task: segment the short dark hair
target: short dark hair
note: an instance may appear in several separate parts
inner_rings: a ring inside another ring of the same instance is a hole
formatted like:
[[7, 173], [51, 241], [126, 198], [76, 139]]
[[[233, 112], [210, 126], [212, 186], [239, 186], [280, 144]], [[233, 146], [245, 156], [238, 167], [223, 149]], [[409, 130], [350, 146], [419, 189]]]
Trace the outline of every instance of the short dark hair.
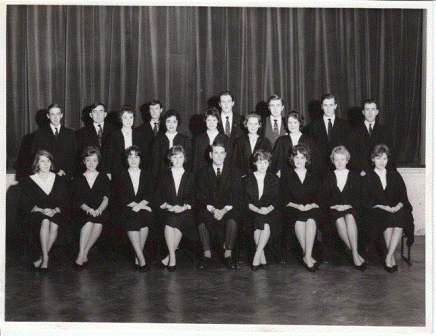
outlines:
[[205, 122], [206, 120], [209, 116], [213, 116], [217, 118], [219, 124], [220, 123], [221, 123], [220, 113], [218, 109], [216, 107], [212, 107], [207, 109], [206, 110], [204, 113], [204, 118]]
[[288, 127], [287, 125], [290, 117], [291, 118], [296, 119], [300, 124], [300, 129], [302, 129], [303, 128], [304, 120], [305, 119], [303, 115], [297, 111], [291, 110], [293, 111], [290, 111], [286, 112], [286, 116], [285, 118], [286, 122], [285, 126], [286, 128]]
[[232, 101], [235, 101], [233, 94], [229, 91], [222, 91], [219, 95], [219, 101], [221, 97], [224, 96], [230, 96], [232, 99]]
[[163, 109], [163, 106], [161, 102], [157, 99], [155, 99], [151, 100], [151, 101], [147, 103], [149, 110], [151, 106], [155, 105], [159, 105], [161, 109], [162, 107]]
[[378, 102], [374, 99], [365, 99], [363, 102], [362, 106], [362, 110], [364, 110], [366, 104], [370, 104], [374, 103], [375, 104], [377, 109], [378, 109]]
[[310, 150], [308, 146], [304, 144], [298, 144], [292, 148], [291, 149], [289, 155], [289, 160], [291, 164], [291, 165], [295, 166], [293, 161], [294, 157], [300, 153], [306, 157], [306, 166], [310, 164], [311, 162], [311, 157]]
[[53, 155], [49, 152], [45, 150], [39, 150], [36, 154], [34, 160], [32, 164], [32, 172], [35, 173], [39, 172], [39, 165], [38, 167], [39, 159], [44, 156], [49, 159], [51, 163], [50, 171], [54, 170], [53, 159]]
[[226, 147], [224, 143], [220, 140], [219, 139], [215, 139], [212, 144], [211, 147], [211, 152], [213, 149], [213, 147], [223, 147], [226, 152]]
[[259, 113], [255, 112], [252, 112], [248, 113], [243, 122], [243, 125], [246, 129], [249, 118], [257, 118], [260, 126], [261, 128], [262, 124], [261, 117]]
[[268, 104], [273, 100], [280, 100], [284, 106], [284, 101], [282, 97], [280, 95], [274, 94], [271, 96], [270, 96], [267, 102]]
[[328, 93], [324, 95], [321, 98], [321, 105], [323, 104], [324, 100], [328, 99], [332, 99], [333, 98], [336, 104], [336, 99], [334, 95], [330, 93]]
[[255, 163], [260, 160], [267, 160], [271, 165], [272, 159], [272, 153], [268, 151], [264, 150], [257, 150], [253, 155], [253, 163]]
[[50, 109], [54, 108], [58, 108], [62, 111], [60, 112], [63, 113], [61, 106], [57, 103], [54, 103], [50, 104], [47, 108], [47, 114], [49, 114], [50, 110]]
[[103, 106], [105, 112], [107, 112], [107, 108], [106, 107], [103, 103], [99, 102], [94, 102], [90, 107], [90, 112], [91, 114], [92, 110], [99, 106]]
[[372, 162], [376, 157], [382, 156], [383, 154], [387, 154], [386, 155], [389, 160], [391, 153], [389, 147], [385, 144], [378, 144], [376, 145], [375, 145], [372, 151], [370, 157]]
[[89, 146], [85, 148], [82, 154], [82, 161], [86, 160], [84, 159], [91, 156], [95, 154], [97, 156], [99, 163], [101, 159], [101, 151], [95, 146]]
[[177, 110], [173, 109], [169, 109], [169, 110], [165, 112], [165, 113], [162, 117], [162, 122], [165, 128], [166, 128], [166, 120], [171, 117], [174, 116], [175, 116], [178, 122], [178, 128], [181, 124], [181, 118], [180, 114]]
[[127, 158], [133, 153], [137, 156], [140, 157], [142, 163], [142, 153], [140, 149], [137, 145], [133, 145], [124, 150], [123, 157], [123, 162], [126, 167], [129, 167]]
[[133, 107], [129, 105], [123, 105], [118, 113], [118, 117], [120, 121], [121, 120], [124, 113], [126, 113], [133, 114], [134, 120], [136, 117], [136, 113]]
[[186, 152], [183, 147], [184, 146], [178, 145], [176, 145], [172, 147], [168, 150], [167, 157], [168, 160], [171, 164], [171, 157], [175, 155], [180, 154], [180, 153], [184, 155], [185, 161], [184, 159], [185, 163], [187, 159], [186, 154]]

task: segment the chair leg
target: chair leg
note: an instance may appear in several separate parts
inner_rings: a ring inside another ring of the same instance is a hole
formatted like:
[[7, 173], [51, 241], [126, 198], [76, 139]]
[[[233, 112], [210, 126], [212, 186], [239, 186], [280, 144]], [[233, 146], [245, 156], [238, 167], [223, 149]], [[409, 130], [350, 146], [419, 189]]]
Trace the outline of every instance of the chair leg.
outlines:
[[407, 264], [411, 266], [411, 246], [408, 245], [407, 247], [408, 251], [407, 253], [407, 257], [404, 256], [404, 240], [408, 238], [403, 234], [402, 238], [401, 239], [401, 259], [407, 262]]

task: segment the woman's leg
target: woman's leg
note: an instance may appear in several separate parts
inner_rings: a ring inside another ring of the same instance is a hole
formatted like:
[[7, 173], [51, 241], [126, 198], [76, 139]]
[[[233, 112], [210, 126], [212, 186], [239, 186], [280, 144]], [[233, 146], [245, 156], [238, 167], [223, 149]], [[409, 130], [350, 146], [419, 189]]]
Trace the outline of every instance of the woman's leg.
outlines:
[[40, 241], [42, 253], [42, 257], [36, 261], [34, 263], [35, 267], [40, 267], [41, 265], [44, 261], [45, 259], [45, 266], [43, 267], [47, 267], [48, 261], [48, 245], [49, 235], [50, 221], [47, 219], [43, 219], [41, 223], [40, 232]]
[[176, 264], [176, 257], [175, 253], [176, 249], [177, 249], [182, 237], [182, 235], [181, 231], [176, 228], [171, 227], [167, 225], [165, 226], [165, 230], [164, 232], [169, 254], [168, 266], [175, 266]]
[[350, 250], [351, 250], [351, 244], [349, 240], [349, 237], [347, 229], [346, 221], [344, 217], [343, 217], [336, 219], [336, 225], [338, 233], [341, 239]]
[[358, 232], [356, 222], [354, 216], [351, 214], [347, 214], [345, 217], [345, 221], [347, 228], [348, 239], [350, 243], [352, 253], [353, 257], [353, 261], [356, 266], [360, 266], [365, 260], [362, 258], [358, 252]]
[[88, 240], [84, 249], [83, 262], [87, 262], [88, 260], [88, 253], [99, 237], [102, 231], [102, 224], [96, 223], [92, 223], [92, 226]]
[[392, 267], [396, 265], [394, 255], [396, 248], [397, 247], [399, 243], [403, 233], [403, 229], [399, 227], [395, 227], [393, 228], [388, 228], [393, 230], [392, 231], [392, 232], [388, 247], [388, 253], [386, 257], [386, 264], [388, 267]]
[[301, 247], [303, 252], [303, 256], [305, 255], [306, 251], [306, 236], [305, 238], [306, 232], [306, 223], [301, 221], [296, 221], [295, 226], [295, 231], [296, 235]]
[[305, 245], [306, 249], [305, 254], [303, 259], [308, 267], [313, 267], [315, 262], [317, 262], [313, 259], [312, 254], [312, 252], [316, 234], [316, 224], [314, 219], [310, 218], [306, 221], [305, 232]]
[[85, 252], [87, 244], [88, 244], [89, 238], [91, 234], [93, 224], [91, 222], [87, 222], [82, 228], [80, 233], [79, 252], [78, 256], [76, 260], [76, 264], [81, 265], [82, 265], [85, 260], [84, 259]]
[[253, 266], [257, 266], [261, 263], [265, 264], [267, 260], [262, 260], [262, 255], [264, 259], [265, 258], [264, 253], [264, 249], [269, 239], [270, 235], [270, 228], [269, 224], [264, 224], [264, 229], [262, 230], [257, 230], [255, 231], [260, 231], [259, 238], [257, 243], [257, 247], [253, 260]]
[[140, 233], [139, 231], [128, 231], [127, 234], [131, 242], [132, 246], [133, 247], [137, 257], [139, 266], [143, 266], [146, 264], [144, 255], [141, 248]]

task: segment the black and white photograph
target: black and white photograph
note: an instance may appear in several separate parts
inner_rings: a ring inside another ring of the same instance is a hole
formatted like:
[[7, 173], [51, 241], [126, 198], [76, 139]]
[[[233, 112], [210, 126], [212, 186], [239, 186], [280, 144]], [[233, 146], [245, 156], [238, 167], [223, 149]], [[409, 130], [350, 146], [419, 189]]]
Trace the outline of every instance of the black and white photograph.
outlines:
[[333, 335], [432, 334], [434, 317], [432, 138], [434, 105], [434, 5], [433, 1], [231, 2], [62, 2], [1, 1], [1, 66], [4, 131], [5, 198], [2, 234], [0, 329], [3, 335], [114, 335], [237, 334], [329, 334]]

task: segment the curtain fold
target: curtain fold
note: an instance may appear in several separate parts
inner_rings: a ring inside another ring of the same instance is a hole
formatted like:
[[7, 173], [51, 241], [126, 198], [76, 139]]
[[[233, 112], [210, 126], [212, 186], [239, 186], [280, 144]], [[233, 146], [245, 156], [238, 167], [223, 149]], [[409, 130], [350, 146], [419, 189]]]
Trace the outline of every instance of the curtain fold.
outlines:
[[[128, 103], [139, 112], [141, 105], [154, 98], [161, 100], [165, 109], [176, 108], [183, 116], [181, 130], [189, 136], [189, 118], [207, 108], [208, 99], [225, 90], [232, 91], [236, 99], [235, 110], [243, 115], [254, 110], [273, 93], [282, 94], [287, 110], [295, 109], [305, 114], [307, 124], [310, 120], [310, 105], [328, 91], [337, 97], [339, 116], [348, 118], [352, 108], [359, 107], [364, 98], [376, 98], [380, 105], [380, 120], [391, 128], [399, 163], [419, 164], [421, 140], [422, 89], [423, 25], [424, 9], [267, 8], [94, 6], [7, 5], [7, 149], [9, 162], [16, 158], [21, 137], [37, 129], [34, 113], [56, 101], [64, 107], [65, 125], [74, 129], [84, 126], [81, 118], [83, 109], [97, 100], [105, 103], [111, 112]], [[143, 122], [139, 116], [135, 124]]]

